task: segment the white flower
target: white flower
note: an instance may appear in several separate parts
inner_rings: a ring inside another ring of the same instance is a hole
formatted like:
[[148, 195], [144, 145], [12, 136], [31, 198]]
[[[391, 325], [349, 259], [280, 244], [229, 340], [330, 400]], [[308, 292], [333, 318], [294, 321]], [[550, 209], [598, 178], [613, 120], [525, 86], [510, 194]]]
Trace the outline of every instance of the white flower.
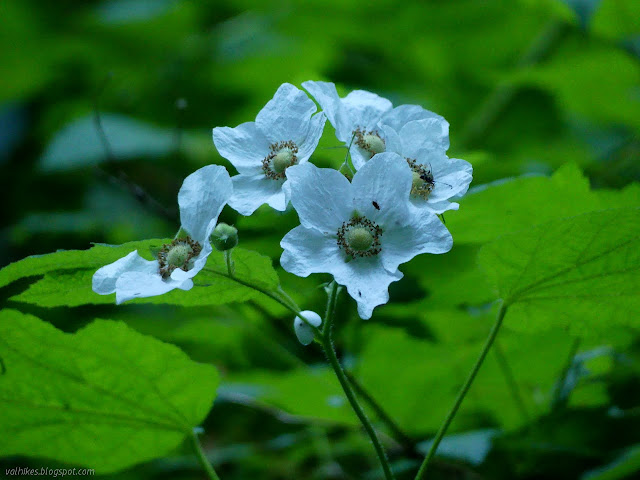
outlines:
[[[314, 332], [311, 327], [298, 316], [294, 317], [294, 331], [300, 343], [305, 346], [311, 344], [314, 338]], [[322, 322], [320, 315], [310, 310], [300, 311], [300, 315], [306, 319], [309, 323], [315, 327], [319, 327]]]
[[441, 131], [441, 125], [431, 119], [411, 121], [402, 126], [399, 131], [388, 125], [382, 125], [385, 135], [387, 150], [397, 153], [407, 161], [413, 172], [413, 181], [410, 198], [414, 206], [426, 209], [435, 213], [442, 213], [448, 210], [458, 209], [459, 205], [448, 201], [453, 198], [458, 198], [465, 194], [468, 189], [472, 179], [472, 165], [464, 160], [450, 158], [446, 155], [442, 138], [438, 136]]
[[161, 248], [157, 260], [150, 261], [143, 258], [135, 251], [109, 265], [102, 267], [94, 274], [92, 284], [94, 292], [104, 295], [116, 292], [116, 304], [136, 298], [149, 297], [163, 294], [175, 289], [190, 290], [193, 286], [192, 278], [203, 268], [212, 249], [209, 238], [216, 225], [218, 216], [232, 194], [232, 182], [225, 168], [217, 165], [209, 165], [198, 170], [185, 179], [178, 195], [182, 228], [190, 236], [177, 239]]
[[435, 215], [411, 207], [409, 196], [412, 184], [412, 173], [406, 161], [396, 154], [388, 152], [377, 155], [363, 166], [355, 175], [351, 183], [338, 171], [331, 169], [320, 169], [310, 164], [291, 167], [287, 174], [290, 183], [292, 204], [298, 213], [301, 225], [290, 231], [280, 243], [284, 250], [280, 262], [284, 269], [304, 278], [312, 273], [328, 272], [333, 275], [337, 283], [344, 285], [358, 304], [358, 311], [362, 319], [369, 319], [374, 308], [388, 301], [388, 285], [404, 276], [398, 270], [399, 265], [422, 253], [445, 253], [453, 247], [451, 235]]
[[339, 98], [335, 85], [327, 82], [307, 81], [302, 84], [319, 103], [330, 122], [335, 128], [337, 138], [347, 146], [351, 145], [350, 151], [353, 164], [356, 170], [360, 169], [373, 155], [387, 151], [385, 125], [399, 132], [403, 126], [409, 122], [422, 119], [431, 122], [430, 139], [434, 146], [438, 146], [444, 153], [449, 147], [448, 131], [449, 126], [444, 118], [417, 105], [404, 105], [394, 108], [389, 100], [367, 91], [355, 90], [343, 98]]
[[317, 146], [323, 130], [326, 118], [322, 113], [314, 114], [317, 110], [315, 103], [302, 91], [289, 83], [282, 84], [273, 97], [258, 114], [255, 121], [241, 124], [235, 128], [225, 127], [217, 127], [213, 129], [213, 141], [221, 156], [229, 160], [240, 173], [233, 177], [234, 193], [228, 204], [243, 215], [251, 215], [260, 205], [267, 203], [276, 210], [284, 211], [289, 201], [287, 194], [285, 170], [290, 166], [307, 162]]

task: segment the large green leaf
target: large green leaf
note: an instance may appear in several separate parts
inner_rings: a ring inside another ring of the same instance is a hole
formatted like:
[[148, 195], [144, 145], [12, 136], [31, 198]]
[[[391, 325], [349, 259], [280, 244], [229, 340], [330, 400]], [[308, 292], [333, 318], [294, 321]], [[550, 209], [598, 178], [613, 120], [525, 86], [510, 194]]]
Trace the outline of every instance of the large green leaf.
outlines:
[[602, 191], [591, 191], [589, 181], [575, 165], [569, 164], [559, 169], [552, 177], [522, 177], [486, 186], [466, 195], [460, 202], [460, 210], [446, 215], [447, 225], [451, 232], [456, 243], [484, 243], [504, 234], [513, 232], [552, 220], [587, 212], [609, 208], [640, 205], [640, 191], [635, 184], [620, 192]]
[[[97, 269], [122, 257], [136, 249], [143, 256], [151, 258], [150, 247], [158, 246], [168, 240], [149, 240], [138, 242], [132, 242], [116, 247], [99, 245], [87, 250], [62, 251], [47, 255], [29, 257], [9, 265], [0, 271], [0, 288], [21, 278], [45, 275], [23, 292], [12, 297], [11, 300], [48, 307], [115, 303], [115, 295], [102, 296], [92, 292], [91, 279]], [[160, 303], [189, 306], [200, 305], [215, 305], [249, 300], [261, 294], [256, 290], [246, 286], [241, 282], [249, 283], [271, 292], [278, 288], [278, 278], [269, 258], [252, 251], [236, 248], [233, 252], [236, 279], [227, 278], [226, 263], [221, 252], [214, 251], [209, 257], [206, 269], [198, 274], [194, 279], [195, 287], [189, 291], [175, 290], [161, 296], [134, 300], [130, 303]]]
[[3, 368], [0, 377], [0, 403], [3, 413], [0, 417], [0, 455], [21, 455], [47, 458], [94, 468], [100, 473], [113, 472], [147, 460], [163, 456], [176, 447], [204, 419], [211, 407], [218, 383], [217, 371], [211, 366], [193, 362], [178, 348], [134, 331], [122, 323], [98, 320], [74, 334], [64, 333], [35, 317], [12, 310], [5, 310], [0, 313], [0, 356]]
[[505, 236], [483, 247], [479, 255], [479, 263], [484, 267], [508, 308], [506, 320], [511, 327], [526, 330], [538, 330], [554, 326], [562, 326], [579, 333], [606, 331], [616, 325], [640, 325], [637, 314], [640, 310], [640, 207], [599, 211], [551, 222], [528, 230]]

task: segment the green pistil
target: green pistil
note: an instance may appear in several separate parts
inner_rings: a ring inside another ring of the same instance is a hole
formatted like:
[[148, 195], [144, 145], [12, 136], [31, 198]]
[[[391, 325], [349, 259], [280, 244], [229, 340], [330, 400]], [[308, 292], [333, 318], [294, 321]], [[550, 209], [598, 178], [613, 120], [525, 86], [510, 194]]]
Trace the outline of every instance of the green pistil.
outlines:
[[371, 246], [373, 244], [374, 238], [369, 229], [362, 227], [353, 227], [346, 233], [346, 241], [350, 247], [354, 250], [361, 252], [367, 251]]

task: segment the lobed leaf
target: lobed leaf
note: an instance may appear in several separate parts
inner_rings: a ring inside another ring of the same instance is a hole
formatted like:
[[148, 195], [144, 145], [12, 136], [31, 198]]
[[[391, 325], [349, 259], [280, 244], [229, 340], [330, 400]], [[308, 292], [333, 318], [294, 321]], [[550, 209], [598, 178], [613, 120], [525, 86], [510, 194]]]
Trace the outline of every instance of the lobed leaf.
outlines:
[[[88, 250], [61, 251], [52, 254], [29, 257], [9, 265], [0, 271], [0, 287], [7, 285], [21, 278], [44, 275], [41, 279], [30, 285], [28, 289], [12, 297], [11, 300], [47, 307], [68, 306], [76, 306], [88, 304], [108, 304], [115, 303], [115, 295], [101, 296], [92, 291], [91, 279], [97, 269], [116, 260], [137, 249], [141, 255], [150, 258], [150, 248], [161, 245], [169, 240], [148, 240], [115, 246], [98, 245]], [[195, 287], [189, 291], [173, 291], [161, 296], [133, 300], [129, 303], [144, 303], [167, 304], [187, 306], [217, 305], [226, 303], [246, 301], [262, 294], [240, 282], [247, 282], [269, 291], [277, 290], [279, 280], [269, 258], [252, 251], [237, 248], [232, 251], [236, 279], [228, 278], [226, 264], [222, 253], [215, 251], [209, 257], [206, 269], [200, 272], [194, 279]]]
[[122, 323], [99, 320], [73, 334], [68, 334], [35, 317], [8, 309], [0, 312], [0, 355], [4, 371], [0, 378], [0, 404], [4, 414], [0, 416], [0, 456], [19, 455], [47, 458], [94, 468], [99, 473], [114, 472], [144, 461], [163, 456], [178, 446], [205, 417], [212, 405], [218, 383], [218, 374], [214, 367], [193, 362], [178, 348], [134, 331]]
[[640, 207], [599, 211], [551, 222], [522, 232], [504, 236], [483, 247], [479, 255], [479, 263], [488, 273], [500, 296], [508, 307], [506, 320], [511, 327], [524, 330], [537, 330], [555, 326], [564, 326], [575, 332], [604, 331], [614, 325], [640, 326], [638, 315], [640, 311]]

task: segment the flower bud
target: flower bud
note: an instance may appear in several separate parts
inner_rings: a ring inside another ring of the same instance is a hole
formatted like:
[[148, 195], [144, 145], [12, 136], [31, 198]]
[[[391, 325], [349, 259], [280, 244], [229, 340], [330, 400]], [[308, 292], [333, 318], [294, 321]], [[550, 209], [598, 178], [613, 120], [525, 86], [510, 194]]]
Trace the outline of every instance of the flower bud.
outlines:
[[[308, 345], [313, 342], [314, 336], [314, 332], [310, 326], [300, 318], [297, 315], [294, 320], [294, 329], [297, 337], [301, 344]], [[321, 325], [322, 321], [321, 317], [315, 312], [307, 310], [300, 312], [300, 315], [306, 319], [312, 326], [318, 327]]]
[[213, 246], [219, 251], [226, 251], [235, 247], [238, 243], [238, 234], [236, 228], [225, 223], [218, 223], [210, 237], [210, 240]]

